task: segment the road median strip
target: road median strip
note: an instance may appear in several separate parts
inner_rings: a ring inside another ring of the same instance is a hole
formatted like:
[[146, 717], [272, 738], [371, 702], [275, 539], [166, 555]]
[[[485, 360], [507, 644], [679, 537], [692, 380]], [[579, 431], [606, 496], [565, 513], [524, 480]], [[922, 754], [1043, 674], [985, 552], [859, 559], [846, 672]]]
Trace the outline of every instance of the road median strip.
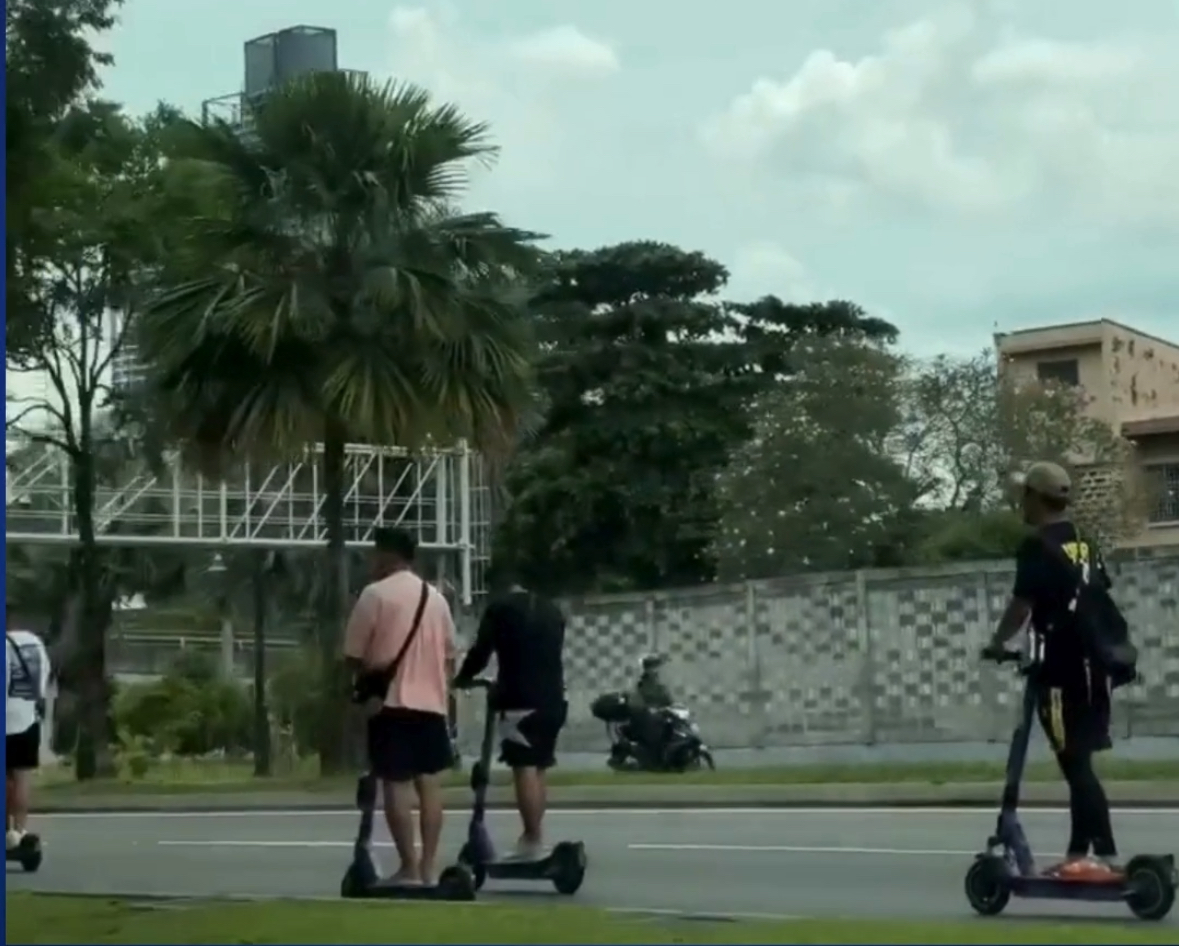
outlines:
[[[549, 804], [554, 808], [688, 808], [933, 807], [988, 807], [997, 804], [1002, 785], [996, 781], [943, 784], [904, 783], [900, 784], [854, 783], [769, 785], [765, 784], [676, 784], [562, 785], [551, 788]], [[291, 790], [224, 792], [103, 793], [99, 791], [71, 793], [61, 789], [47, 790], [36, 803], [39, 813], [104, 812], [328, 811], [354, 808], [354, 792], [339, 789], [321, 792]], [[1169, 781], [1107, 781], [1106, 788], [1114, 807], [1179, 807], [1179, 780]], [[1042, 782], [1023, 786], [1024, 806], [1058, 806], [1067, 804], [1067, 787], [1062, 783]], [[470, 791], [460, 787], [448, 787], [444, 792], [446, 806], [457, 808], [469, 803]], [[513, 798], [509, 787], [496, 785], [488, 793], [492, 807], [511, 807]]]
[[147, 943], [200, 944], [238, 942], [261, 944], [324, 943], [386, 944], [391, 942], [449, 944], [484, 942], [512, 944], [797, 944], [984, 944], [1002, 942], [1033, 944], [1173, 944], [1175, 930], [1167, 926], [1065, 922], [813, 918], [783, 919], [659, 913], [623, 913], [561, 904], [542, 910], [498, 903], [471, 905], [447, 904], [432, 910], [427, 905], [380, 903], [328, 903], [320, 901], [240, 902], [200, 900], [153, 904], [124, 899], [10, 893], [6, 894], [6, 943], [114, 944]]

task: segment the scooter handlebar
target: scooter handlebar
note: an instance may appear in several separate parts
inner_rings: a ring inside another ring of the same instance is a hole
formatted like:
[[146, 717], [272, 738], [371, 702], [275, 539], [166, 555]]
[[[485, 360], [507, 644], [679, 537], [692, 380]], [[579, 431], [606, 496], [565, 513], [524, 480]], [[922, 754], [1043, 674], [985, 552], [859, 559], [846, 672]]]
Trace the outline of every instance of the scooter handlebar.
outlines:
[[491, 678], [477, 677], [463, 681], [455, 681], [454, 685], [455, 689], [464, 690], [490, 690], [494, 687], [495, 681]]
[[987, 647], [983, 649], [981, 656], [983, 660], [998, 664], [1013, 663], [1019, 663], [1024, 659], [1024, 655], [1021, 651], [1011, 650], [1001, 647]]

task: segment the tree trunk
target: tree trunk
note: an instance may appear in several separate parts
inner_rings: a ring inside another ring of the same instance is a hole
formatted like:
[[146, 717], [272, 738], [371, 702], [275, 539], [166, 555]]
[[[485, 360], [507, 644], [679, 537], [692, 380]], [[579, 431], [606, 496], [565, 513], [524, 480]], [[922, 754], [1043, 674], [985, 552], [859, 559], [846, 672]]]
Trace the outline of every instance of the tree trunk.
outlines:
[[316, 632], [322, 672], [322, 708], [319, 749], [321, 775], [343, 772], [348, 760], [348, 695], [342, 671], [341, 651], [343, 631], [349, 608], [348, 567], [344, 525], [345, 467], [345, 435], [337, 425], [328, 423], [323, 446], [323, 515], [327, 541], [325, 572], [326, 580]]
[[79, 572], [78, 647], [76, 655], [77, 696], [79, 703], [79, 727], [75, 763], [75, 777], [80, 781], [114, 774], [115, 766], [111, 750], [112, 732], [108, 683], [106, 673], [106, 637], [112, 614], [112, 602], [104, 581], [103, 551], [97, 544], [94, 517], [95, 493], [95, 475], [93, 459], [88, 450], [82, 450], [73, 460], [73, 501], [79, 539], [76, 561]]
[[272, 774], [272, 761], [267, 693], [266, 645], [267, 591], [266, 582], [269, 553], [259, 552], [255, 557], [253, 580], [253, 635], [254, 737], [254, 776], [267, 777]]

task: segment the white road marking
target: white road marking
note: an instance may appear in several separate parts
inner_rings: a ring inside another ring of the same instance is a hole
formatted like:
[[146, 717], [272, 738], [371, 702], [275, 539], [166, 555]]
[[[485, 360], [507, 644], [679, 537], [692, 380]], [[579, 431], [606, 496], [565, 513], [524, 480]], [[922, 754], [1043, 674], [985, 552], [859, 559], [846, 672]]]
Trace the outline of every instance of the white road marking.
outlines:
[[805, 915], [753, 912], [738, 912], [723, 910], [714, 912], [708, 911], [689, 911], [681, 909], [630, 907], [605, 907], [605, 913], [641, 916], [645, 915], [707, 921], [711, 920], [721, 922], [728, 920], [782, 921], [796, 921], [810, 919]]
[[[956, 816], [976, 817], [981, 814], [994, 814], [997, 806], [952, 807], [796, 807], [610, 808], [553, 808], [546, 817], [651, 816], [683, 815], [702, 816], [770, 816], [786, 817], [822, 815]], [[220, 818], [285, 818], [358, 817], [355, 809], [310, 810], [306, 809], [249, 810], [235, 809], [220, 811], [111, 811], [49, 812], [33, 815], [40, 820], [177, 819]], [[1179, 807], [1163, 807], [1145, 808], [1112, 808], [1112, 813], [1118, 816], [1179, 816]], [[1063, 807], [1029, 807], [1021, 810], [1021, 817], [1068, 814], [1068, 809]], [[490, 809], [488, 815], [516, 817], [515, 812], [507, 809]], [[458, 817], [469, 814], [469, 808], [447, 809], [447, 814]]]
[[[970, 850], [887, 848], [839, 846], [808, 846], [784, 845], [683, 843], [629, 843], [627, 849], [637, 851], [685, 852], [827, 854], [938, 857], [944, 856], [971, 857], [979, 853], [978, 849]], [[1063, 853], [1048, 853], [1041, 856], [1051, 858], [1063, 857]]]
[[[236, 839], [230, 840], [196, 839], [192, 840], [156, 840], [157, 846], [166, 847], [242, 848], [353, 848], [353, 842], [328, 840], [263, 840], [253, 841]], [[379, 842], [373, 841], [372, 846], [378, 848], [393, 848], [392, 842]]]
[[[778, 853], [799, 854], [834, 854], [860, 856], [966, 857], [974, 857], [978, 850], [922, 849], [875, 847], [745, 844], [672, 843], [627, 843], [627, 850], [642, 852]], [[254, 840], [232, 839], [192, 839], [188, 840], [156, 840], [159, 847], [291, 849], [351, 849], [354, 842], [331, 840]], [[373, 842], [373, 847], [388, 849], [394, 847], [391, 842]], [[1063, 853], [1049, 853], [1041, 856], [1051, 858], [1063, 857]]]

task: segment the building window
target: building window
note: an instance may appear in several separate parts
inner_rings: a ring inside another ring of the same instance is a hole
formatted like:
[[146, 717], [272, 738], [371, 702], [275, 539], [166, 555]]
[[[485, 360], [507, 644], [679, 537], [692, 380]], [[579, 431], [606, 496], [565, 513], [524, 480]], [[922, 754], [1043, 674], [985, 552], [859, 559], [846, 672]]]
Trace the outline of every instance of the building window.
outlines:
[[1073, 386], [1079, 385], [1079, 367], [1077, 359], [1068, 359], [1064, 360], [1042, 361], [1037, 364], [1037, 375], [1041, 382], [1055, 382]]
[[1148, 520], [1151, 524], [1170, 524], [1179, 523], [1179, 463], [1156, 464], [1147, 468], [1150, 486]]

